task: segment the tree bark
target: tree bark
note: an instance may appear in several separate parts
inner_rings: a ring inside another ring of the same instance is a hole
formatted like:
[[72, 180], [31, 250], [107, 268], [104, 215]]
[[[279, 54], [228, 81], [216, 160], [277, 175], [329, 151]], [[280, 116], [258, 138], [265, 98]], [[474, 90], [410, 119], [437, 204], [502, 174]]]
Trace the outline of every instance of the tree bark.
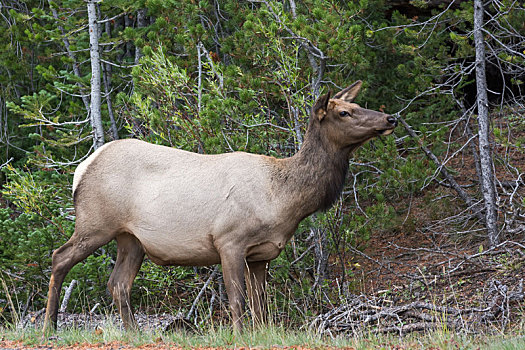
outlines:
[[108, 113], [111, 123], [110, 128], [111, 136], [112, 140], [117, 140], [119, 139], [117, 126], [113, 111], [112, 101], [111, 96], [111, 75], [109, 70], [110, 64], [102, 64], [103, 73], [104, 89], [105, 89], [106, 99], [108, 109]]
[[483, 33], [483, 24], [484, 10], [482, 0], [474, 0], [474, 38], [476, 57], [476, 78], [479, 134], [479, 152], [481, 168], [483, 195], [485, 210], [485, 218], [489, 245], [493, 247], [499, 243], [497, 220], [496, 193], [495, 187], [492, 155], [489, 137], [490, 133], [486, 74], [485, 61], [485, 45]]
[[91, 83], [91, 94], [90, 115], [91, 123], [93, 130], [93, 143], [95, 150], [104, 144], [104, 134], [101, 116], [101, 82], [99, 48], [99, 41], [96, 4], [99, 0], [89, 0], [87, 3], [87, 7], [89, 27], [90, 47], [91, 68], [92, 72]]
[[[146, 19], [146, 9], [139, 9], [137, 12], [137, 28], [142, 28], [146, 27], [147, 22]], [[139, 47], [135, 45], [135, 58], [134, 62], [136, 65], [140, 63], [140, 58], [143, 56], [141, 51]]]
[[[113, 140], [119, 140], [118, 131], [114, 115], [113, 110], [111, 95], [111, 77], [112, 69], [110, 64], [104, 63], [101, 65], [103, 72], [103, 78], [105, 91], [108, 110], [108, 114], [110, 118], [111, 125], [110, 128], [111, 136]], [[108, 20], [105, 24], [105, 31], [109, 39], [111, 36], [111, 25]]]

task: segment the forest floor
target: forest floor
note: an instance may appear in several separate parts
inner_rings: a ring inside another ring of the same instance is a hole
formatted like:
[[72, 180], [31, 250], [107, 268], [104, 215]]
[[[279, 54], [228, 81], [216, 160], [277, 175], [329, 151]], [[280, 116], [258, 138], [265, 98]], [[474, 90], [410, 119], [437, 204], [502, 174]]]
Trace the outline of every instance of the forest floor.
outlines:
[[371, 328], [380, 333], [403, 334], [449, 329], [466, 334], [502, 334], [515, 331], [523, 333], [525, 329], [525, 294], [523, 285], [525, 276], [525, 241], [522, 236], [504, 241], [490, 250], [483, 246], [483, 241], [463, 241], [456, 237], [452, 240], [420, 230], [407, 234], [400, 232], [383, 232], [381, 236], [372, 237], [363, 250], [353, 259], [354, 273], [359, 280], [360, 295], [349, 298], [346, 304], [337, 307], [314, 321], [317, 329], [329, 334], [351, 333], [357, 330], [365, 333]]

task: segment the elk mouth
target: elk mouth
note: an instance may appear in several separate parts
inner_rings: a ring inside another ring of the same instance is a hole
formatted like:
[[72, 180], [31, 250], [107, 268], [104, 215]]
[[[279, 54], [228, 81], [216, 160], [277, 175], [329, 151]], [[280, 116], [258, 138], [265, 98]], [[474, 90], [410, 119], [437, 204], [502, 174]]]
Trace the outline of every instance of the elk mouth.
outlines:
[[376, 132], [380, 135], [384, 135], [386, 136], [392, 134], [394, 130], [394, 127], [392, 127], [392, 128], [376, 130]]

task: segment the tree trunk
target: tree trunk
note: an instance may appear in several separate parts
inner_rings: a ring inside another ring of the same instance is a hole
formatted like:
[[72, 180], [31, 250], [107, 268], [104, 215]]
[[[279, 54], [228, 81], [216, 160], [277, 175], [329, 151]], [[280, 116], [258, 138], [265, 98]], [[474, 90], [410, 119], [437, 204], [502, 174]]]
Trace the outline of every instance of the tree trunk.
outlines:
[[[110, 64], [106, 63], [102, 63], [101, 68], [102, 66], [103, 72], [103, 78], [107, 104], [108, 110], [108, 114], [110, 118], [111, 126], [110, 125], [111, 136], [113, 140], [119, 140], [118, 131], [114, 115], [113, 110], [111, 95], [111, 77], [112, 69]], [[105, 24], [105, 31], [109, 39], [111, 36], [111, 25], [108, 20]]]
[[100, 147], [104, 144], [104, 135], [101, 116], [101, 83], [99, 48], [99, 41], [96, 4], [99, 0], [89, 0], [87, 3], [87, 7], [89, 27], [90, 47], [90, 53], [92, 74], [91, 81], [91, 99], [90, 112], [91, 124], [93, 129], [94, 147], [96, 149]]
[[485, 210], [485, 218], [488, 238], [491, 248], [499, 243], [497, 221], [496, 194], [493, 169], [493, 163], [489, 136], [490, 130], [487, 89], [485, 61], [485, 43], [482, 28], [483, 24], [484, 10], [482, 0], [474, 0], [474, 36], [476, 56], [476, 74], [477, 96], [478, 119], [479, 131], [479, 150], [482, 178], [482, 188]]
[[[146, 27], [147, 22], [146, 21], [146, 9], [139, 9], [137, 12], [137, 28], [142, 28]], [[135, 45], [135, 59], [134, 61], [136, 65], [139, 64], [142, 53], [140, 49], [140, 48]]]
[[117, 140], [119, 139], [117, 126], [113, 111], [112, 101], [111, 96], [111, 83], [110, 64], [102, 63], [104, 87], [106, 96], [106, 100], [108, 109], [108, 113], [110, 120], [110, 124], [111, 122], [110, 128], [111, 136], [112, 140]]
[[[328, 242], [329, 244], [327, 234], [325, 229], [320, 227], [311, 228], [313, 231], [314, 239], [314, 245], [315, 263], [314, 267], [315, 275], [315, 281], [312, 289], [315, 289], [317, 287], [322, 287], [326, 279], [326, 275], [328, 264], [329, 255]], [[313, 219], [317, 221], [317, 216]]]

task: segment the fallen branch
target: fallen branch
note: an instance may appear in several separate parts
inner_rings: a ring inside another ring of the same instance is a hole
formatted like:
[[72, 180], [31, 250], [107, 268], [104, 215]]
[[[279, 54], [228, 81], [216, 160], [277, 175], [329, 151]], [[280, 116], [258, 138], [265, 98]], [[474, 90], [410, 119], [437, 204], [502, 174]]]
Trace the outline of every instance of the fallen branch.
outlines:
[[192, 305], [188, 313], [187, 314], [185, 319], [187, 320], [191, 319], [191, 317], [194, 313], [197, 305], [198, 303], [208, 286], [215, 277], [218, 271], [218, 266], [216, 266], [203, 286], [199, 292]]
[[523, 290], [523, 280], [521, 280], [518, 287], [512, 290], [507, 286], [494, 279], [485, 293], [485, 306], [480, 308], [463, 308], [418, 301], [402, 305], [391, 305], [394, 303], [385, 297], [372, 297], [352, 295], [348, 297], [345, 304], [318, 316], [311, 322], [310, 328], [321, 334], [333, 337], [340, 334], [348, 334], [357, 335], [370, 332], [375, 333], [397, 333], [401, 335], [411, 332], [441, 328], [445, 326], [470, 333], [479, 333], [485, 329], [481, 326], [486, 326], [496, 323], [499, 330], [509, 325], [511, 311], [509, 304], [525, 300], [525, 294]]
[[65, 312], [70, 298], [73, 290], [77, 282], [76, 280], [72, 280], [66, 291], [61, 305], [59, 311], [61, 313]]

